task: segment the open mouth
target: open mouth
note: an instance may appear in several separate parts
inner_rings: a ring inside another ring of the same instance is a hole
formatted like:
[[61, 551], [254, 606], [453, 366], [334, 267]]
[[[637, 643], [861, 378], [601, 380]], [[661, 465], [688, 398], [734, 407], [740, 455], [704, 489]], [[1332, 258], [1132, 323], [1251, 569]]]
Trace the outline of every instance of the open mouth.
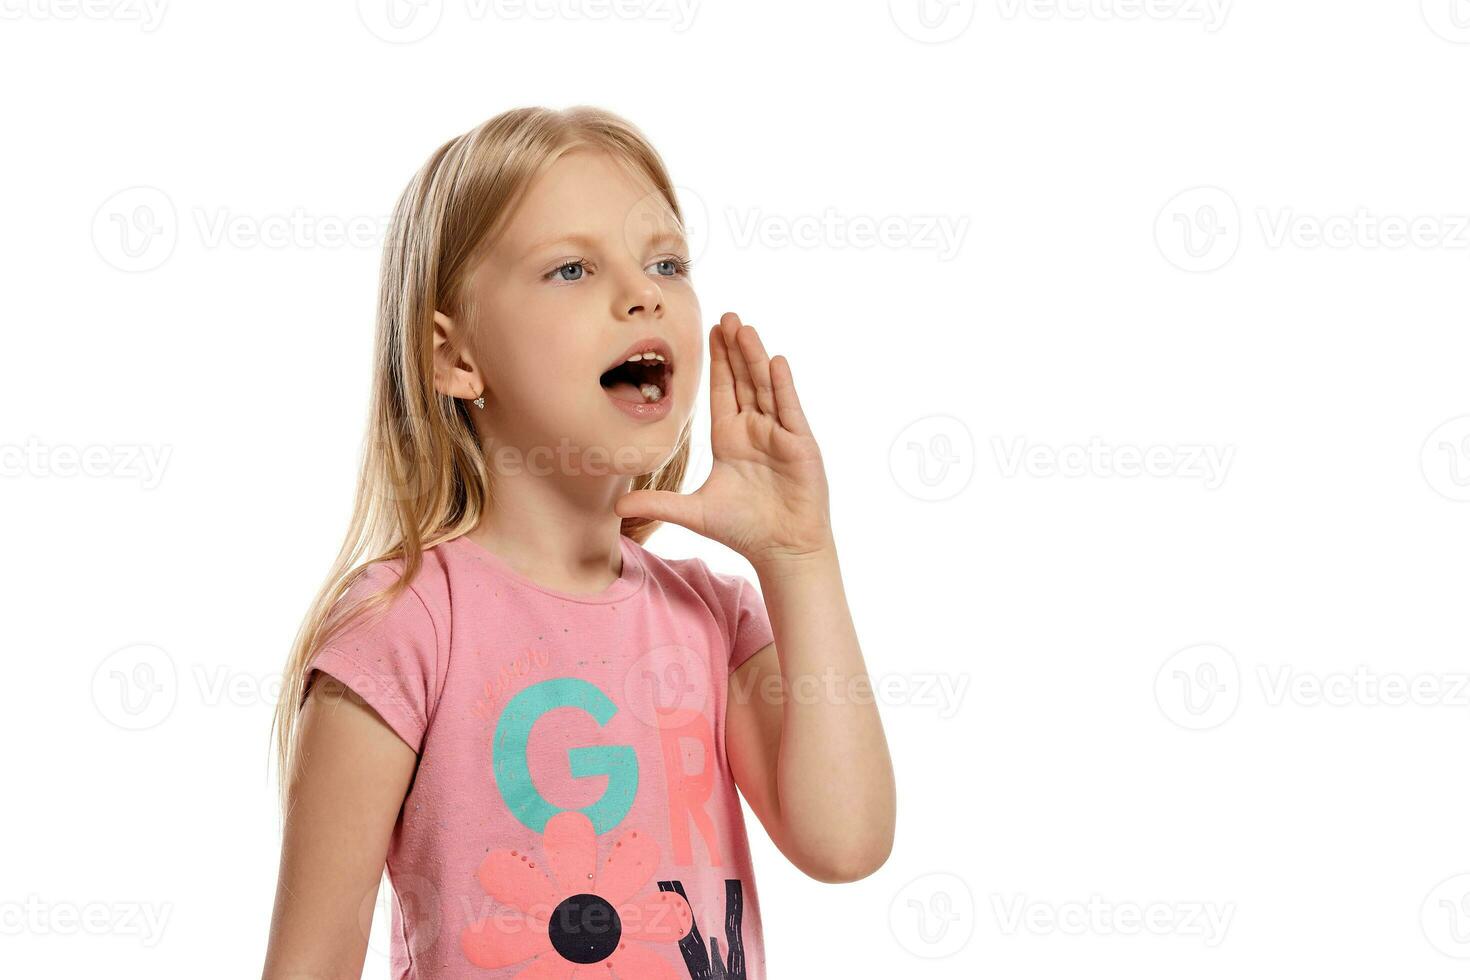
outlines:
[[614, 400], [635, 404], [659, 403], [669, 396], [671, 375], [673, 371], [672, 354], [665, 342], [651, 337], [630, 347], [613, 366], [604, 371], [599, 380], [601, 385]]

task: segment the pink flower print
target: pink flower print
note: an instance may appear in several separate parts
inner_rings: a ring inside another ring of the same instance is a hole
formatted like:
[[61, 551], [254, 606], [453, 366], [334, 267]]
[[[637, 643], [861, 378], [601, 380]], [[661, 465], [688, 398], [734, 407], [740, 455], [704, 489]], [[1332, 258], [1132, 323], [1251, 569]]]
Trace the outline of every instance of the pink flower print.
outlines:
[[597, 869], [597, 840], [590, 818], [578, 811], [564, 811], [550, 818], [543, 834], [544, 867], [529, 854], [505, 849], [488, 854], [477, 873], [484, 892], [515, 911], [482, 919], [465, 929], [459, 938], [465, 955], [479, 967], [496, 968], [530, 961], [516, 976], [518, 980], [557, 980], [610, 976], [625, 980], [680, 980], [682, 974], [647, 944], [678, 941], [688, 934], [694, 921], [687, 901], [678, 893], [661, 891], [634, 899], [655, 872], [661, 856], [656, 842], [634, 830], [615, 843], [601, 868]]

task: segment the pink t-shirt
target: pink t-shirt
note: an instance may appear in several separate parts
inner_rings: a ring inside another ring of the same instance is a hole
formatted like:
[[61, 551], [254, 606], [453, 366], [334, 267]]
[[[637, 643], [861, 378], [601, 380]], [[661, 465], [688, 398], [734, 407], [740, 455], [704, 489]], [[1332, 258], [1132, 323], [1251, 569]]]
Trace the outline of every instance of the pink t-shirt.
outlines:
[[[724, 744], [727, 674], [774, 639], [762, 598], [747, 578], [714, 572], [700, 559], [662, 559], [621, 535], [622, 577], [599, 594], [577, 595], [544, 589], [465, 536], [425, 550], [422, 570], [381, 619], [362, 618], [310, 662], [356, 691], [421, 757], [391, 839], [386, 862], [393, 889], [390, 963], [396, 980], [609, 977], [627, 980], [765, 979], [762, 926], [744, 823]], [[376, 563], [352, 586], [354, 596], [399, 578], [403, 562]]]

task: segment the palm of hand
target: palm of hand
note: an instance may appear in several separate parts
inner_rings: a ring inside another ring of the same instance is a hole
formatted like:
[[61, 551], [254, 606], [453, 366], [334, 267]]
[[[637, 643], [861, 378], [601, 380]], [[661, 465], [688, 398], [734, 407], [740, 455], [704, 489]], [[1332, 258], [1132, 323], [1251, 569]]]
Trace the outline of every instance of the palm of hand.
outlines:
[[785, 557], [800, 557], [823, 549], [830, 541], [827, 483], [819, 449], [803, 414], [785, 357], [768, 359], [754, 328], [740, 323], [735, 314], [727, 314], [710, 334], [711, 354], [710, 380], [712, 472], [693, 494], [643, 490], [621, 497], [616, 511], [622, 516], [645, 516], [680, 524], [730, 547], [756, 564]]

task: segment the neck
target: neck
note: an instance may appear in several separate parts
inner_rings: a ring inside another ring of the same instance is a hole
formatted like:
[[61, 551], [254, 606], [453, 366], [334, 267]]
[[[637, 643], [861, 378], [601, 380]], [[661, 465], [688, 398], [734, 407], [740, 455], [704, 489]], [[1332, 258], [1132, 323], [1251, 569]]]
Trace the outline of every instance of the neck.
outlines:
[[517, 572], [546, 587], [569, 592], [596, 592], [606, 588], [621, 575], [621, 519], [613, 510], [614, 501], [630, 489], [632, 480], [626, 476], [570, 477], [562, 474], [542, 475], [521, 471], [512, 475], [497, 474], [492, 481], [489, 505], [469, 537], [501, 558]]

